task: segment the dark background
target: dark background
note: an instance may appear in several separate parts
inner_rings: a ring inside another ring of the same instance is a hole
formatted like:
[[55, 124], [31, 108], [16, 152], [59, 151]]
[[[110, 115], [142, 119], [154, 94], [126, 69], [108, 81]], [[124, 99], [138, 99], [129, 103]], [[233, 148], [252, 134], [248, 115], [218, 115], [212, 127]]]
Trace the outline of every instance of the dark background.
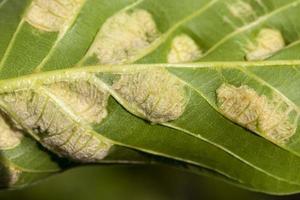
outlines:
[[300, 195], [295, 195], [276, 197], [252, 192], [229, 185], [221, 181], [185, 172], [171, 168], [156, 166], [89, 166], [72, 169], [58, 175], [53, 176], [35, 185], [20, 190], [8, 191], [4, 191], [0, 192], [0, 200], [202, 200], [200, 199], [209, 200], [209, 199], [216, 200], [282, 200], [289, 200], [291, 199], [300, 200]]

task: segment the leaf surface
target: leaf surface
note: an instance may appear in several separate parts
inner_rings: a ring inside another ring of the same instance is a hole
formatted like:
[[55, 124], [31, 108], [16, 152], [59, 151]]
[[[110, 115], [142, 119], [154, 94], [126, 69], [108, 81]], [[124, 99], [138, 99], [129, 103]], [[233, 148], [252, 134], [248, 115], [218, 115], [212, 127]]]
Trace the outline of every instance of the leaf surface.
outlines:
[[[0, 2], [0, 54], [0, 108], [12, 127], [22, 131], [23, 137], [18, 145], [1, 151], [1, 184], [5, 187], [21, 187], [72, 167], [84, 164], [87, 160], [92, 163], [165, 164], [197, 173], [219, 178], [228, 182], [251, 190], [274, 194], [287, 194], [299, 192], [300, 186], [300, 176], [298, 170], [300, 165], [299, 130], [298, 126], [300, 98], [298, 93], [300, 64], [298, 52], [300, 26], [297, 22], [300, 5], [299, 0], [212, 0], [189, 0], [182, 2], [171, 0], [126, 0], [122, 1], [112, 0], [69, 0], [70, 5], [58, 5], [63, 1], [26, 1], [4, 0]], [[89, 152], [89, 141], [82, 140], [83, 136], [90, 136], [92, 141], [100, 141], [96, 149], [103, 153], [101, 158], [78, 153]], [[105, 98], [101, 120], [93, 121], [89, 114], [96, 110], [99, 96]], [[64, 129], [61, 134], [51, 131], [52, 126], [58, 128], [60, 124]], [[86, 104], [94, 109], [83, 112], [81, 106]], [[64, 118], [76, 131], [65, 125]], [[32, 116], [37, 117], [34, 123], [29, 122]], [[65, 134], [71, 132], [70, 136], [63, 142]], [[45, 140], [53, 134], [56, 139]], [[75, 136], [80, 138], [71, 144]], [[47, 7], [46, 2], [55, 2]], [[80, 141], [87, 142], [82, 147]], [[55, 112], [61, 114], [61, 120]], [[42, 12], [41, 17], [35, 12]], [[49, 128], [43, 128], [47, 123]], [[81, 135], [76, 135], [79, 129]]]

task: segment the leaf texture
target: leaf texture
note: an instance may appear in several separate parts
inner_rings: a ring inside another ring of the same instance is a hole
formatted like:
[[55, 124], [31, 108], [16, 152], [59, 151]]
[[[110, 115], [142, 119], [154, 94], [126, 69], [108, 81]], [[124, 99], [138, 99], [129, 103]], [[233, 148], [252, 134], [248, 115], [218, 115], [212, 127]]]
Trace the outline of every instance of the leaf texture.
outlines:
[[299, 38], [300, 26], [297, 22], [300, 8], [300, 0], [191, 0], [184, 1], [170, 0], [122, 0], [54, 0], [1, 0], [0, 5], [0, 102], [1, 116], [11, 129], [3, 127], [5, 134], [0, 134], [1, 140], [6, 141], [16, 136], [8, 135], [17, 131], [23, 132], [19, 142], [9, 148], [1, 148], [0, 182], [3, 188], [16, 188], [26, 186], [51, 175], [73, 167], [87, 163], [163, 164], [217, 178], [250, 190], [279, 195], [300, 192], [300, 176], [298, 172], [300, 164], [299, 128], [300, 100], [297, 90], [300, 84]]

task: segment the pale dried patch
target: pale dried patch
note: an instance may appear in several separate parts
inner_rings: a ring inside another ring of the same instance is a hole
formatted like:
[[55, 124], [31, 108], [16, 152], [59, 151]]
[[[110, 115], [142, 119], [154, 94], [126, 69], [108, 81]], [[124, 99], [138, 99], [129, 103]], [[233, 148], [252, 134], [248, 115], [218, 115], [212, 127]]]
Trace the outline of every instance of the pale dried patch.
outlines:
[[0, 186], [5, 187], [10, 187], [14, 185], [18, 182], [19, 178], [22, 173], [22, 171], [12, 166], [8, 166], [2, 165], [0, 167]]
[[294, 134], [296, 132], [298, 119], [298, 114], [293, 107], [287, 104], [280, 96], [276, 95], [271, 99], [270, 99], [263, 95], [258, 95], [256, 91], [246, 85], [238, 87], [232, 85], [224, 84], [219, 88], [217, 90], [217, 97], [219, 108], [224, 115], [233, 121], [252, 131], [260, 134], [274, 142], [282, 144], [286, 143]]
[[[82, 127], [81, 120], [72, 118], [73, 114], [71, 112], [60, 99], [61, 96], [50, 96], [44, 93], [40, 90], [36, 91], [27, 89], [28, 90], [19, 90], [13, 93], [4, 94], [1, 98], [3, 103], [4, 109], [10, 114], [16, 117], [16, 121], [20, 123], [19, 127], [22, 127], [33, 134], [41, 143], [44, 146], [60, 156], [67, 157], [73, 160], [81, 162], [94, 162], [103, 159], [107, 154], [112, 144], [104, 139], [96, 136], [89, 130]], [[96, 117], [95, 120], [101, 120], [103, 117], [103, 113], [99, 113], [100, 117]], [[71, 93], [78, 90], [74, 89], [75, 90], [65, 91]], [[73, 102], [72, 106], [75, 106], [78, 102]], [[82, 92], [79, 95], [87, 94]], [[56, 95], [64, 95], [60, 93]], [[69, 94], [73, 98], [73, 94]], [[60, 85], [64, 90], [64, 87]]]
[[201, 58], [202, 54], [202, 52], [196, 43], [192, 38], [185, 34], [181, 34], [183, 35], [176, 36], [173, 40], [172, 42], [170, 51], [167, 58], [169, 64], [170, 63], [183, 63], [192, 62], [197, 60]]
[[271, 56], [285, 47], [285, 42], [283, 37], [280, 31], [274, 29], [264, 28], [258, 34], [254, 43], [249, 43], [246, 48], [246, 53], [247, 51], [246, 58], [248, 60], [263, 60]]
[[142, 51], [150, 46], [153, 41], [158, 38], [159, 34], [155, 22], [152, 17], [150, 13], [142, 9], [138, 9], [131, 12], [124, 12], [118, 13], [107, 20], [103, 25], [91, 49], [91, 53], [96, 55], [100, 63], [105, 64], [118, 64], [123, 63], [131, 59], [136, 56]]
[[124, 99], [128, 102], [129, 106], [133, 107], [140, 116], [154, 123], [160, 123], [169, 121], [174, 120], [180, 117], [183, 113], [188, 100], [187, 95], [186, 89], [182, 83], [172, 76], [165, 70], [154, 69], [152, 70], [146, 70], [132, 74], [126, 74], [122, 75], [120, 79], [113, 86], [114, 90]]
[[252, 16], [254, 16], [256, 15], [251, 5], [243, 1], [240, 0], [233, 3], [234, 4], [230, 4], [229, 3], [228, 8], [231, 14], [235, 17], [242, 19], [246, 19]]
[[19, 130], [15, 129], [5, 120], [3, 115], [1, 113], [0, 116], [0, 150], [3, 150], [10, 149], [14, 148], [20, 144], [23, 137], [23, 135]]
[[31, 5], [26, 15], [25, 16], [25, 20], [30, 24], [36, 28], [42, 30], [51, 32], [62, 31], [67, 25], [71, 23], [76, 14], [81, 6], [85, 0], [34, 0]]
[[98, 86], [94, 84], [88, 80], [79, 80], [75, 81], [62, 81], [48, 85], [48, 89], [51, 93], [59, 98], [69, 106], [73, 111], [75, 113], [81, 117], [81, 118], [88, 123], [100, 123], [107, 115], [107, 109], [106, 109], [108, 97], [109, 97], [109, 93]]

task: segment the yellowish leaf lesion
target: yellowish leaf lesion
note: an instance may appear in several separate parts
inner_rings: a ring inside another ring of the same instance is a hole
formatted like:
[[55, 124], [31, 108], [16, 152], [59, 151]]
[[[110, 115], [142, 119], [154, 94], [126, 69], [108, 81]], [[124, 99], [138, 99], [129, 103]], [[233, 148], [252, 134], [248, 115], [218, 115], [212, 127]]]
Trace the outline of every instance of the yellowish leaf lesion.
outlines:
[[1, 164], [0, 167], [0, 187], [9, 187], [14, 185], [18, 183], [19, 180], [21, 175], [22, 175], [22, 171], [19, 169], [15, 167], [8, 164]]
[[3, 113], [0, 113], [0, 150], [5, 150], [14, 148], [20, 144], [22, 140], [23, 136], [23, 133], [17, 129], [11, 126], [12, 122], [9, 122], [9, 120], [7, 116]]
[[101, 64], [119, 64], [124, 63], [129, 60], [138, 55], [142, 51], [149, 47], [160, 35], [155, 22], [152, 16], [148, 11], [141, 9], [135, 9], [131, 11], [122, 11], [114, 15], [106, 20], [96, 38], [91, 48], [89, 54], [95, 54]]
[[228, 8], [230, 12], [233, 16], [242, 20], [245, 21], [247, 20], [247, 18], [256, 16], [255, 12], [251, 5], [250, 4], [245, 2], [246, 1], [238, 0], [234, 2], [227, 5]]
[[90, 80], [90, 74], [88, 77], [76, 75], [76, 78], [82, 77], [76, 80], [72, 79], [68, 81], [65, 79], [60, 81], [56, 79], [54, 82], [44, 81], [47, 83], [35, 83], [31, 84], [30, 88], [25, 88], [15, 89], [14, 91], [1, 94], [0, 98], [1, 104], [1, 108], [17, 123], [14, 127], [22, 131], [30, 133], [36, 139], [44, 146], [58, 155], [79, 162], [96, 162], [103, 159], [107, 155], [112, 143], [99, 135], [94, 133], [90, 125], [94, 123], [100, 123], [106, 117], [107, 113], [106, 109], [108, 97], [108, 93]]
[[110, 94], [102, 88], [97, 85], [93, 83], [91, 79], [86, 79], [82, 80], [82, 79], [71, 81], [62, 81], [54, 83], [47, 85], [47, 90], [51, 92], [55, 96], [59, 98], [69, 106], [75, 113], [81, 117], [84, 123], [91, 124], [96, 124], [101, 122], [107, 115], [107, 101]]
[[69, 24], [70, 24], [73, 19], [81, 6], [86, 0], [34, 0], [30, 6], [24, 18], [26, 22], [30, 24], [34, 27], [43, 31], [56, 32], [62, 31]]
[[146, 70], [130, 74], [123, 74], [119, 80], [114, 83], [113, 88], [117, 93], [119, 95], [128, 102], [128, 104], [136, 110], [137, 115], [141, 116], [151, 122], [156, 123], [161, 123], [174, 120], [180, 117], [183, 113], [188, 102], [188, 94], [187, 89], [184, 84], [171, 75], [170, 75], [168, 71], [163, 69], [154, 69], [150, 70]]
[[246, 47], [245, 52], [246, 50], [246, 59], [250, 61], [257, 60], [263, 60], [270, 57], [271, 56], [285, 47], [285, 42], [283, 37], [280, 31], [275, 29], [268, 28], [264, 28], [259, 31], [259, 32], [254, 42], [249, 42]]
[[195, 61], [201, 58], [202, 56], [202, 51], [197, 44], [191, 37], [186, 34], [182, 34], [177, 36], [173, 39], [171, 44], [171, 48], [168, 54], [167, 59], [168, 63], [186, 63]]
[[296, 110], [279, 96], [274, 94], [273, 98], [269, 98], [264, 95], [260, 95], [253, 89], [246, 85], [238, 87], [228, 84], [222, 84], [217, 90], [217, 100], [219, 109], [226, 117], [235, 122], [250, 130], [260, 134], [274, 142], [281, 144], [288, 142], [289, 140], [296, 132], [299, 115]]

